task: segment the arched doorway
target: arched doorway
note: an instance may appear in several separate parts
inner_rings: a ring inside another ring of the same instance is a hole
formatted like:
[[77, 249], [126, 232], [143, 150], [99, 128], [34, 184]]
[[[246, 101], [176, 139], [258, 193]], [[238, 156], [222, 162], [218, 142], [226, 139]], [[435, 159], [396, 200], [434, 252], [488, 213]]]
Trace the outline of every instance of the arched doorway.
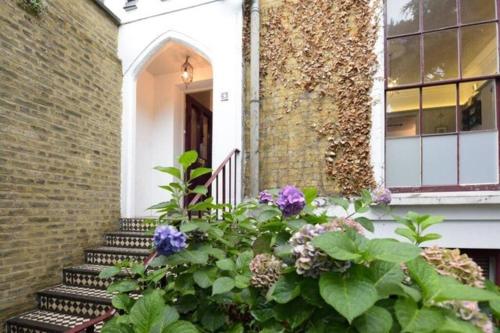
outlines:
[[[185, 150], [194, 149], [198, 151], [201, 163], [208, 167], [212, 166], [212, 143], [213, 82], [212, 67], [208, 59], [192, 48], [174, 41], [167, 41], [150, 59], [137, 74], [136, 84], [134, 133], [133, 152], [132, 195], [134, 199], [131, 203], [128, 216], [148, 216], [152, 214], [147, 208], [156, 203], [166, 200], [166, 192], [158, 187], [171, 181], [169, 176], [153, 170], [156, 165], [167, 166], [176, 164], [175, 158]], [[187, 85], [182, 80], [182, 66], [187, 57], [193, 68], [193, 81]]]

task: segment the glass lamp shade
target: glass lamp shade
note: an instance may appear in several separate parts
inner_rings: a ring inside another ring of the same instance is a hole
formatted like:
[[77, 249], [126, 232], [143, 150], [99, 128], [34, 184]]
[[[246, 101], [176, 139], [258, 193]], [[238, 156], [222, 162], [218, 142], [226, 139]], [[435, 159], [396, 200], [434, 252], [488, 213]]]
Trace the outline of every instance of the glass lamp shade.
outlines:
[[194, 73], [193, 67], [189, 62], [189, 56], [187, 56], [185, 61], [181, 68], [181, 78], [184, 83], [186, 86], [187, 87], [193, 80], [193, 71]]

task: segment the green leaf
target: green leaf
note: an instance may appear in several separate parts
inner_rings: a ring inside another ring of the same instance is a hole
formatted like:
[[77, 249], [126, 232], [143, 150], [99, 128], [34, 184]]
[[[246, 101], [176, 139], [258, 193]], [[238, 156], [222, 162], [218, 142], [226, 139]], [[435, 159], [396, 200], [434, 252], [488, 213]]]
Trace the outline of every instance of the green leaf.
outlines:
[[359, 251], [356, 244], [346, 233], [338, 232], [329, 232], [320, 235], [316, 237], [312, 240], [312, 243], [315, 247], [320, 249], [333, 258], [344, 261], [351, 260], [356, 260], [361, 258], [361, 254], [358, 253]]
[[141, 263], [133, 263], [131, 269], [132, 273], [143, 276], [145, 271], [145, 266]]
[[201, 176], [208, 174], [212, 172], [212, 169], [210, 168], [201, 167], [199, 168], [193, 169], [190, 174], [190, 180], [193, 180]]
[[429, 227], [436, 224], [440, 223], [444, 221], [444, 217], [442, 216], [427, 216], [424, 220], [420, 222], [420, 226], [422, 231], [426, 230]]
[[254, 241], [252, 245], [253, 251], [256, 254], [267, 253], [271, 252], [271, 248], [272, 236], [271, 234], [263, 234]]
[[404, 228], [396, 228], [395, 233], [409, 240], [414, 243], [416, 242], [418, 236], [416, 232], [410, 229]]
[[207, 288], [211, 286], [212, 286], [212, 280], [207, 270], [197, 270], [197, 271], [193, 273], [193, 278], [196, 284], [202, 288]]
[[437, 302], [449, 300], [487, 301], [496, 300], [500, 300], [500, 296], [488, 290], [476, 288], [464, 285], [450, 277], [442, 276], [437, 273], [435, 269], [422, 258], [417, 258], [407, 263], [408, 270], [411, 277], [418, 285], [422, 289], [424, 300]]
[[394, 240], [384, 239], [373, 239], [368, 242], [368, 246], [367, 253], [374, 258], [379, 260], [391, 262], [396, 263], [403, 263], [411, 260], [419, 256], [421, 252], [420, 248], [411, 244], [399, 242]]
[[282, 321], [286, 321], [291, 327], [292, 331], [293, 331], [306, 321], [312, 314], [315, 308], [308, 304], [304, 304], [301, 299], [297, 299], [289, 304], [279, 304], [274, 307], [274, 311], [277, 318]]
[[138, 283], [135, 281], [130, 279], [127, 279], [116, 282], [113, 282], [107, 289], [107, 291], [111, 293], [115, 292], [124, 293], [136, 290], [138, 287]]
[[116, 266], [111, 266], [103, 269], [99, 274], [99, 278], [103, 279], [107, 279], [116, 275], [120, 273], [122, 269]]
[[444, 322], [444, 317], [440, 310], [433, 308], [425, 308], [419, 309], [416, 303], [410, 298], [403, 298], [397, 300], [394, 307], [395, 309], [396, 316], [402, 328], [402, 332], [414, 332], [423, 333], [432, 332], [441, 326]]
[[497, 319], [500, 319], [500, 300], [489, 301], [489, 305], [494, 315]]
[[388, 333], [392, 327], [393, 321], [391, 314], [386, 309], [376, 306], [374, 306], [366, 312], [361, 316], [355, 319], [353, 324], [360, 333]]
[[118, 309], [123, 310], [128, 313], [130, 309], [134, 302], [128, 295], [124, 294], [119, 294], [112, 297], [112, 304], [115, 309]]
[[318, 192], [316, 188], [314, 187], [306, 187], [308, 188], [304, 188], [303, 191], [305, 199], [307, 205], [309, 205], [317, 198]]
[[120, 317], [115, 317], [105, 323], [101, 331], [103, 333], [134, 333], [134, 332], [133, 328], [127, 325], [118, 322], [118, 319], [124, 317], [122, 316]]
[[167, 305], [164, 314], [164, 321], [163, 325], [166, 326], [170, 325], [179, 320], [180, 316], [175, 307]]
[[293, 274], [282, 275], [278, 281], [274, 284], [270, 291], [270, 295], [271, 299], [277, 302], [277, 303], [284, 304], [289, 302], [295, 298], [300, 295], [300, 279], [297, 275]]
[[373, 222], [369, 219], [365, 217], [359, 217], [355, 219], [358, 223], [359, 223], [367, 230], [371, 232], [375, 232], [373, 231], [375, 230]]
[[379, 294], [380, 298], [385, 298], [391, 295], [396, 294], [393, 290], [399, 291], [401, 282], [403, 281], [405, 276], [399, 264], [381, 261], [373, 261], [368, 269], [368, 274], [369, 278], [373, 281], [376, 288]]
[[228, 277], [220, 277], [213, 283], [212, 290], [212, 295], [220, 294], [228, 292], [232, 290], [235, 286], [235, 282], [232, 278]]
[[218, 309], [212, 309], [208, 308], [204, 313], [201, 319], [201, 323], [204, 328], [212, 332], [213, 332], [225, 325], [224, 324], [225, 322], [225, 317], [223, 312], [219, 311], [216, 310]]
[[268, 206], [266, 206], [264, 210], [259, 212], [257, 216], [256, 215], [256, 220], [260, 223], [268, 222], [268, 221], [281, 215], [281, 211], [278, 209], [274, 207]]
[[360, 276], [353, 275], [347, 276], [343, 276], [337, 273], [325, 273], [321, 275], [319, 283], [320, 293], [323, 299], [349, 321], [349, 323], [372, 307], [378, 299], [377, 290], [373, 284]]
[[438, 333], [483, 333], [483, 331], [468, 322], [463, 321], [458, 319], [459, 318], [446, 317], [443, 325], [438, 328], [435, 332]]
[[193, 163], [197, 161], [198, 157], [198, 153], [194, 150], [190, 150], [185, 152], [180, 156], [178, 160], [185, 170], [189, 168]]
[[337, 198], [331, 198], [330, 200], [332, 203], [341, 207], [346, 211], [349, 209], [350, 202], [347, 199], [339, 197]]
[[249, 265], [251, 261], [253, 258], [253, 251], [249, 250], [244, 252], [240, 253], [236, 260], [236, 268], [240, 271], [249, 271]]
[[174, 167], [164, 167], [158, 166], [154, 168], [154, 169], [159, 171], [165, 173], [169, 174], [177, 178], [177, 179], [181, 179], [181, 173], [179, 169]]
[[229, 329], [228, 333], [244, 333], [244, 328], [243, 324], [239, 323], [238, 323], [234, 325]]
[[166, 319], [166, 312], [167, 308], [159, 290], [154, 290], [150, 293], [146, 294], [136, 302], [130, 311], [130, 320], [134, 327], [134, 331], [137, 333], [149, 333], [153, 331], [153, 328], [157, 329], [162, 327], [165, 319]]
[[243, 275], [236, 275], [235, 278], [235, 285], [237, 288], [242, 289], [247, 288], [250, 284], [250, 277]]
[[176, 322], [166, 327], [162, 332], [163, 333], [199, 333], [199, 331], [194, 325], [189, 322], [185, 321], [176, 321]]
[[439, 234], [435, 233], [430, 233], [423, 236], [418, 239], [420, 244], [424, 242], [441, 239], [443, 237]]
[[208, 260], [208, 252], [201, 250], [184, 250], [166, 258], [166, 264], [174, 266], [176, 265], [189, 263], [194, 264], [199, 264], [203, 265], [207, 264]]
[[322, 308], [325, 304], [321, 296], [319, 291], [319, 287], [317, 279], [309, 278], [303, 278], [300, 285], [301, 297], [307, 302], [320, 308]]
[[360, 200], [355, 200], [354, 204], [355, 212], [361, 214], [361, 213], [365, 213], [369, 210], [369, 206], [367, 206], [363, 200], [359, 199]]
[[206, 187], [202, 185], [200, 185], [196, 186], [193, 190], [190, 191], [193, 193], [197, 194], [206, 195], [208, 191]]
[[234, 271], [235, 269], [235, 264], [232, 259], [226, 258], [228, 259], [224, 259], [216, 261], [216, 265], [219, 269], [227, 271]]

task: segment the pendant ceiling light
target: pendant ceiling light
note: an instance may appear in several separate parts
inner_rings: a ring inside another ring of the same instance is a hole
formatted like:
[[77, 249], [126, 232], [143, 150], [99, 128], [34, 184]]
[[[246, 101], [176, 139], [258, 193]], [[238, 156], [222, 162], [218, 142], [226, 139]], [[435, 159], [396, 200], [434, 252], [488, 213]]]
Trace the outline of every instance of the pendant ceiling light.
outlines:
[[186, 86], [187, 87], [193, 80], [193, 67], [189, 62], [189, 56], [187, 56], [185, 61], [181, 68], [181, 76], [182, 80]]

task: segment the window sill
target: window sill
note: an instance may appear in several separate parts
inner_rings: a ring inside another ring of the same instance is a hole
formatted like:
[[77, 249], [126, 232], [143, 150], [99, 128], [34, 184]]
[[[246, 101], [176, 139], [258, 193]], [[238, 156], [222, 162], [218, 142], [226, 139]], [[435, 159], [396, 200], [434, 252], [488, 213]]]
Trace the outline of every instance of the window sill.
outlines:
[[438, 192], [416, 193], [393, 193], [392, 198], [391, 206], [427, 205], [467, 205], [469, 204], [473, 205], [484, 204], [500, 204], [500, 191], [476, 191], [474, 192]]

